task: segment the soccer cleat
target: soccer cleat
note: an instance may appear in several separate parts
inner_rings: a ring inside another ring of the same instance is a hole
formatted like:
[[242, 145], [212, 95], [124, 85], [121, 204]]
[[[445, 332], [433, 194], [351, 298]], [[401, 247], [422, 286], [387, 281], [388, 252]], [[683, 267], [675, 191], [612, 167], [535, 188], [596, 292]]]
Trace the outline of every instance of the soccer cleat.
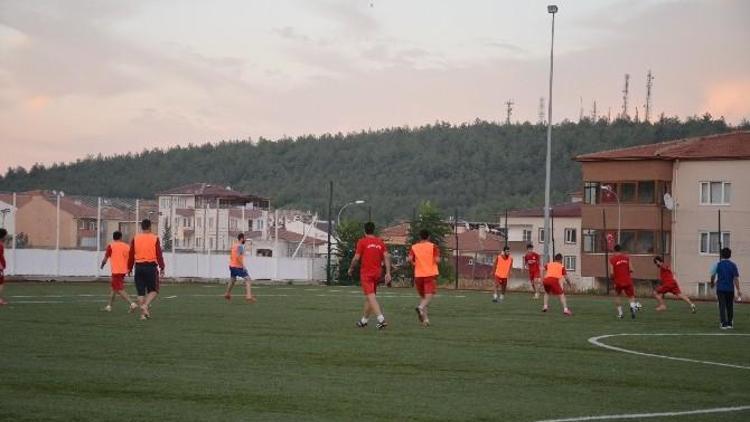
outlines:
[[720, 329], [725, 330], [729, 329], [729, 326], [727, 325], [720, 325]]
[[422, 322], [422, 326], [425, 327], [425, 328], [430, 326], [430, 322], [429, 319], [424, 319]]
[[570, 309], [565, 309], [563, 312], [564, 315], [567, 316], [571, 316], [573, 315], [572, 311], [568, 310]]
[[540, 293], [536, 292], [534, 293], [534, 297], [532, 298], [536, 299], [534, 300], [539, 299], [539, 294]]
[[543, 307], [542, 310], [542, 312], [546, 312], [548, 311], [548, 307]]
[[231, 301], [232, 296], [230, 295], [232, 294], [227, 293], [222, 297], [225, 297], [223, 298], [229, 302], [230, 301]]
[[416, 307], [415, 310], [418, 316], [419, 321], [423, 324], [425, 320], [424, 315], [422, 311], [419, 307]]
[[494, 303], [498, 303], [498, 299], [497, 297], [493, 297], [492, 302]]
[[141, 321], [144, 321], [148, 319], [149, 318], [144, 315], [141, 315], [140, 318]]
[[630, 310], [631, 318], [634, 319], [636, 318], [636, 308], [634, 307], [630, 307]]
[[141, 310], [141, 319], [150, 319], [150, 313], [149, 306], [143, 305], [140, 306]]
[[133, 313], [138, 307], [138, 306], [135, 302], [131, 302], [128, 313]]
[[367, 322], [363, 322], [360, 320], [361, 321], [357, 321], [356, 326], [359, 328], [364, 328], [368, 326], [368, 324]]
[[103, 311], [107, 312], [111, 312], [112, 311], [112, 307], [109, 305], [108, 305], [103, 308]]
[[623, 319], [624, 317], [625, 316], [621, 313], [620, 312], [617, 316], [618, 319]]
[[691, 304], [690, 307], [690, 309], [691, 313], [695, 314], [697, 311], [695, 304]]
[[387, 321], [383, 320], [382, 322], [378, 322], [376, 326], [377, 328], [377, 329], [381, 330], [387, 327], [388, 325]]

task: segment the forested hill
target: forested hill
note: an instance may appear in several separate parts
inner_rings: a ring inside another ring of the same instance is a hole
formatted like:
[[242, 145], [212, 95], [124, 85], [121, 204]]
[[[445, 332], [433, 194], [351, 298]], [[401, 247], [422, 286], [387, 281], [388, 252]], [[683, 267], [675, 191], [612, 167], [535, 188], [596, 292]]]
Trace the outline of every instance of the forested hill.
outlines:
[[[374, 219], [383, 222], [410, 216], [420, 201], [429, 200], [451, 213], [457, 206], [464, 217], [492, 219], [506, 207], [538, 206], [543, 202], [546, 129], [543, 125], [523, 124], [503, 125], [482, 121], [457, 126], [443, 123], [414, 128], [396, 128], [357, 133], [301, 137], [294, 139], [225, 142], [109, 157], [92, 157], [67, 164], [11, 169], [0, 180], [0, 190], [63, 189], [66, 193], [110, 196], [147, 198], [162, 190], [193, 182], [211, 182], [270, 198], [275, 207], [292, 207], [322, 211], [327, 209], [329, 179], [335, 182], [334, 199], [337, 205], [356, 199], [365, 199], [371, 205]], [[553, 200], [565, 200], [566, 193], [580, 189], [580, 166], [570, 158], [582, 153], [734, 130], [723, 121], [704, 116], [683, 121], [673, 118], [663, 118], [657, 123], [636, 123], [631, 121], [563, 123], [553, 127]], [[347, 215], [363, 218], [364, 207], [347, 211]]]

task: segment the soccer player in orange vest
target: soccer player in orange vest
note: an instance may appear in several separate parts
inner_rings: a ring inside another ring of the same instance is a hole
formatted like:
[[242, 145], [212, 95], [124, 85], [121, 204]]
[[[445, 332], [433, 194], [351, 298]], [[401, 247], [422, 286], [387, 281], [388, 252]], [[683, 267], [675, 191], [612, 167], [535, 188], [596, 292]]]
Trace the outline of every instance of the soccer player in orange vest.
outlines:
[[129, 303], [129, 313], [133, 312], [139, 306], [130, 299], [129, 295], [124, 290], [124, 281], [125, 277], [128, 272], [128, 263], [130, 247], [126, 243], [122, 241], [122, 233], [116, 230], [113, 234], [113, 242], [108, 245], [103, 259], [100, 268], [103, 269], [109, 259], [110, 260], [111, 278], [111, 290], [107, 306], [103, 309], [107, 312], [111, 312], [113, 303], [116, 296], [119, 296]]
[[523, 262], [524, 268], [528, 269], [529, 280], [534, 294], [534, 299], [539, 299], [539, 294], [537, 288], [540, 283], [541, 274], [540, 267], [540, 263], [541, 259], [540, 255], [533, 250], [534, 248], [533, 244], [527, 244], [527, 251]]
[[138, 298], [138, 303], [141, 309], [141, 321], [150, 318], [150, 304], [155, 300], [158, 295], [159, 289], [159, 277], [164, 275], [164, 263], [160, 241], [157, 235], [151, 232], [151, 221], [145, 218], [141, 223], [141, 233], [135, 235], [131, 242], [128, 260], [128, 275], [135, 269], [135, 282]]
[[663, 257], [657, 256], [653, 258], [654, 264], [660, 269], [660, 279], [661, 283], [654, 292], [654, 295], [659, 304], [656, 309], [658, 311], [663, 311], [667, 309], [667, 307], [664, 301], [664, 296], [668, 293], [674, 294], [677, 298], [687, 302], [692, 313], [696, 313], [696, 305], [686, 296], [682, 295], [680, 288], [669, 266], [664, 261]]
[[420, 236], [420, 241], [410, 247], [408, 258], [414, 267], [414, 276], [415, 286], [421, 299], [419, 305], [415, 308], [419, 319], [423, 326], [429, 326], [428, 307], [437, 289], [437, 277], [439, 274], [438, 266], [440, 258], [439, 249], [435, 244], [429, 241], [429, 231], [422, 229], [419, 234]]
[[631, 276], [633, 269], [629, 256], [623, 252], [621, 246], [618, 244], [614, 246], [615, 255], [610, 258], [608, 265], [610, 272], [614, 278], [615, 290], [615, 302], [618, 314], [618, 318], [623, 319], [623, 313], [620, 295], [624, 295], [628, 297], [630, 302], [630, 308], [631, 318], [636, 319], [637, 306], [633, 281]]
[[572, 313], [568, 307], [565, 295], [562, 286], [561, 281], [564, 277], [566, 283], [571, 287], [571, 283], [564, 266], [562, 263], [563, 259], [562, 254], [557, 253], [554, 258], [554, 261], [545, 265], [545, 277], [543, 280], [543, 286], [545, 291], [543, 299], [543, 312], [547, 312], [549, 303], [549, 295], [554, 295], [558, 296], [563, 307], [563, 314], [571, 317]]
[[234, 243], [230, 252], [230, 261], [229, 265], [230, 275], [230, 281], [227, 287], [224, 297], [227, 301], [231, 301], [231, 292], [235, 284], [237, 278], [241, 278], [244, 280], [246, 293], [245, 300], [249, 303], [254, 303], [256, 299], [251, 292], [251, 279], [244, 264], [246, 238], [244, 234], [240, 233], [237, 238], [237, 242]]
[[[494, 277], [495, 275], [494, 292], [492, 301], [496, 303], [503, 300], [505, 295], [509, 276], [512, 268], [513, 259], [510, 255], [510, 247], [505, 246], [501, 254], [496, 257], [493, 267], [495, 270]], [[498, 297], [498, 288], [500, 288], [500, 293]]]
[[4, 287], [4, 272], [6, 267], [6, 263], [4, 255], [4, 242], [7, 235], [7, 230], [3, 228], [0, 228], [0, 306], [7, 305], [7, 302], [3, 299], [2, 294]]
[[348, 270], [348, 274], [352, 276], [355, 265], [361, 260], [360, 271], [360, 282], [362, 290], [366, 298], [362, 318], [355, 324], [362, 329], [368, 325], [368, 318], [371, 314], [377, 316], [377, 329], [385, 329], [388, 325], [376, 297], [377, 285], [381, 276], [383, 262], [386, 268], [385, 280], [386, 285], [390, 286], [391, 280], [391, 272], [390, 255], [384, 242], [378, 237], [374, 235], [375, 227], [374, 223], [368, 221], [364, 226], [365, 236], [357, 242], [355, 255]]

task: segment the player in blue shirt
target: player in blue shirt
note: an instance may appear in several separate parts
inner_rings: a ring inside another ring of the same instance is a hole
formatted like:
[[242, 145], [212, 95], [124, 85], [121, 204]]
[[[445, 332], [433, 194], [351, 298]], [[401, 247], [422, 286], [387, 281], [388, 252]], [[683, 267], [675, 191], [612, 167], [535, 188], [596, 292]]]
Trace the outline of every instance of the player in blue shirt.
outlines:
[[712, 288], [716, 283], [716, 291], [719, 307], [721, 329], [733, 329], [733, 305], [736, 295], [738, 300], [741, 300], [741, 295], [739, 283], [739, 273], [737, 265], [731, 259], [731, 250], [728, 248], [723, 248], [720, 252], [721, 259], [712, 270], [711, 279], [711, 284]]

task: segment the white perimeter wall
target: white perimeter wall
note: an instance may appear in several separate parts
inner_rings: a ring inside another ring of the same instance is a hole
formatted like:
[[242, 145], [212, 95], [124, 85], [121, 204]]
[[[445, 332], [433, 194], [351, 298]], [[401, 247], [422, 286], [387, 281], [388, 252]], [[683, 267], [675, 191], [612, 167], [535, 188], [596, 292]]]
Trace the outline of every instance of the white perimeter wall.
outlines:
[[[106, 276], [110, 275], [109, 264], [103, 270], [99, 270], [99, 264], [105, 252], [70, 250], [19, 249], [14, 251], [6, 248], [5, 254], [8, 265], [7, 275], [22, 276], [66, 277], [85, 277]], [[316, 281], [325, 280], [325, 258], [272, 258], [248, 256], [244, 259], [248, 271], [253, 279]], [[165, 253], [166, 278], [221, 279], [229, 277], [228, 263], [229, 259], [228, 254]]]

